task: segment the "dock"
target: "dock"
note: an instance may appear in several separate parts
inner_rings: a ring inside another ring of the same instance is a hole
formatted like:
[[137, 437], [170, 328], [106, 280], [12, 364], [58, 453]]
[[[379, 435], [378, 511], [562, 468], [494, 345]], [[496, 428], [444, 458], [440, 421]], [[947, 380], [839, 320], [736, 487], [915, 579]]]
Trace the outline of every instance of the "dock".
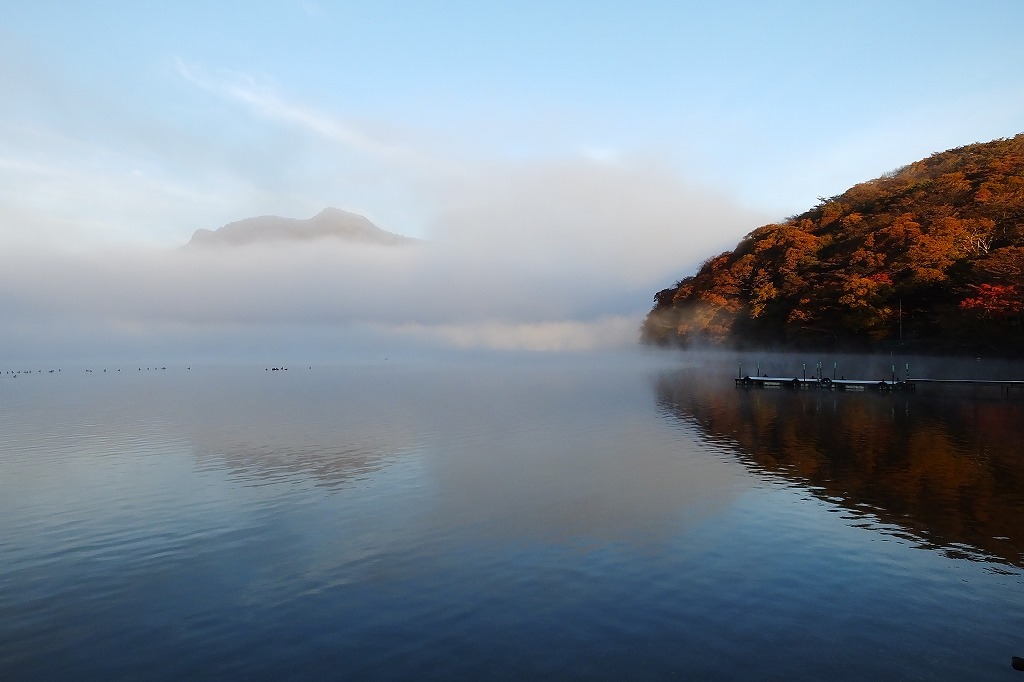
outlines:
[[915, 390], [915, 380], [881, 380], [816, 378], [782, 377], [760, 376], [745, 376], [734, 379], [737, 387], [758, 388], [820, 389], [829, 390], [854, 391], [874, 390], [885, 391], [910, 391]]
[[879, 380], [814, 377], [809, 378], [762, 376], [744, 376], [735, 378], [736, 386], [746, 388], [775, 388], [856, 391], [874, 390], [879, 391], [914, 391], [918, 384], [927, 385], [955, 385], [995, 386], [1008, 393], [1015, 388], [1024, 390], [1024, 380], [986, 380], [909, 378], [902, 380], [883, 379]]

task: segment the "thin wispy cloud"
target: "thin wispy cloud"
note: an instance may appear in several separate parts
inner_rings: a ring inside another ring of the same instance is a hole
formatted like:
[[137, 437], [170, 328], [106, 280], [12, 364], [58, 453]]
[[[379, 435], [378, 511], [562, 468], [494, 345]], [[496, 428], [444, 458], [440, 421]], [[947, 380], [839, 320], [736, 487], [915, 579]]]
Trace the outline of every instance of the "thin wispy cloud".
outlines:
[[302, 105], [287, 98], [278, 89], [250, 74], [221, 72], [217, 77], [210, 76], [194, 65], [188, 65], [179, 57], [175, 57], [174, 62], [177, 72], [187, 81], [218, 97], [234, 101], [244, 105], [255, 114], [280, 123], [294, 126], [311, 134], [359, 152], [386, 159], [396, 164], [428, 165], [441, 165], [408, 148], [384, 142], [359, 130], [336, 115], [329, 114], [307, 105]]

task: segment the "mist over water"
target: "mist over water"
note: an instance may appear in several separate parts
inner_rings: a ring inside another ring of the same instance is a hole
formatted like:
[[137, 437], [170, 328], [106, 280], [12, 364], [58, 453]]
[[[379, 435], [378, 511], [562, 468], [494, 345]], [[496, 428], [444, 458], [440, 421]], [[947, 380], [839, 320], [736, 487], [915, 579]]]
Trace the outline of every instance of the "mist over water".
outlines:
[[[619, 348], [633, 345], [654, 293], [672, 283], [708, 251], [722, 248], [765, 218], [724, 195], [702, 188], [652, 158], [600, 163], [571, 158], [555, 162], [473, 164], [464, 168], [431, 175], [429, 225], [416, 233], [420, 242], [385, 246], [328, 238], [298, 241], [280, 240], [218, 248], [181, 247], [195, 228], [217, 228], [208, 224], [179, 225], [179, 243], [161, 246], [128, 241], [83, 243], [70, 239], [19, 243], [16, 257], [0, 273], [0, 314], [4, 315], [7, 358], [27, 362], [179, 360], [185, 362], [251, 360], [290, 352], [289, 361], [344, 361], [349, 354], [384, 347], [565, 351]], [[392, 233], [411, 234], [401, 225], [381, 224]], [[17, 232], [23, 237], [37, 232], [29, 222]]]
[[618, 307], [594, 306], [609, 287], [589, 285], [593, 291], [583, 296], [571, 276], [553, 273], [524, 279], [513, 267], [491, 267], [488, 279], [473, 272], [483, 265], [453, 257], [438, 246], [418, 245], [397, 247], [355, 246], [324, 240], [323, 244], [260, 246], [203, 251], [112, 253], [99, 258], [69, 257], [24, 261], [4, 273], [1, 304], [10, 322], [10, 356], [42, 361], [100, 358], [130, 361], [164, 355], [184, 361], [258, 359], [261, 351], [271, 356], [286, 351], [293, 359], [344, 359], [347, 353], [381, 347], [452, 346], [487, 347], [502, 339], [510, 347], [560, 348], [633, 343], [636, 335], [636, 303]]

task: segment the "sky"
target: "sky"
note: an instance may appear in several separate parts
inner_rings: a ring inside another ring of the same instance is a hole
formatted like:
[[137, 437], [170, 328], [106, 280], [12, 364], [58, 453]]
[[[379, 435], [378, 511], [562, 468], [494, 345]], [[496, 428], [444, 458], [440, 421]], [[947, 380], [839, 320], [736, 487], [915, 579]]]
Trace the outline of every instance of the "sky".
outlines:
[[[802, 212], [826, 197], [938, 151], [1024, 132], [1024, 4], [1017, 0], [841, 2], [434, 2], [290, 0], [152, 3], [0, 0], [0, 243], [7, 258], [0, 275], [0, 332], [10, 361], [216, 357], [323, 356], [396, 345], [539, 350], [573, 350], [631, 345], [655, 292], [671, 285], [757, 227]], [[362, 214], [386, 230], [423, 240], [417, 248], [387, 251], [326, 245], [186, 256], [180, 249], [195, 231], [262, 214], [306, 219], [329, 205]]]

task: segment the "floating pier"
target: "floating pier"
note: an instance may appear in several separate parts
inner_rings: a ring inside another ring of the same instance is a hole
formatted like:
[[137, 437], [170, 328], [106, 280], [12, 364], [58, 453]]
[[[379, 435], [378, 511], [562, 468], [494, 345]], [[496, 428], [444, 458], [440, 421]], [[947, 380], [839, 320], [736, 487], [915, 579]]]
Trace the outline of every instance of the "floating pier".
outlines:
[[812, 389], [862, 391], [867, 390], [892, 391], [915, 390], [917, 380], [880, 380], [816, 378], [753, 376], [735, 378], [736, 385], [740, 387], [771, 388]]
[[1024, 380], [929, 379], [923, 378], [911, 378], [909, 364], [905, 367], [905, 378], [901, 380], [897, 378], [894, 364], [890, 379], [848, 379], [823, 376], [821, 363], [818, 363], [811, 377], [806, 376], [807, 369], [805, 364], [802, 377], [777, 376], [760, 375], [760, 366], [754, 376], [744, 375], [741, 364], [739, 368], [739, 375], [735, 380], [736, 386], [746, 388], [766, 388], [815, 389], [849, 391], [915, 391], [918, 385], [995, 386], [1009, 394], [1011, 390], [1016, 388], [1024, 391]]

